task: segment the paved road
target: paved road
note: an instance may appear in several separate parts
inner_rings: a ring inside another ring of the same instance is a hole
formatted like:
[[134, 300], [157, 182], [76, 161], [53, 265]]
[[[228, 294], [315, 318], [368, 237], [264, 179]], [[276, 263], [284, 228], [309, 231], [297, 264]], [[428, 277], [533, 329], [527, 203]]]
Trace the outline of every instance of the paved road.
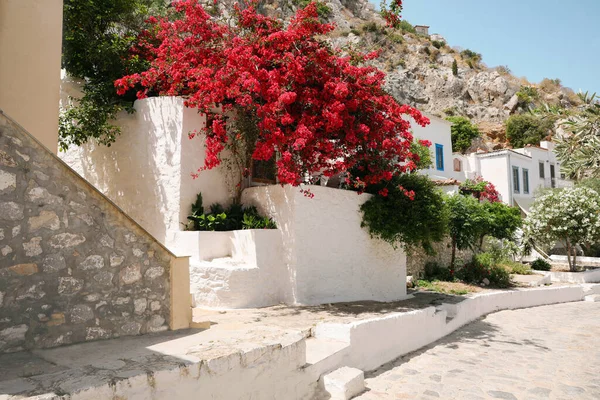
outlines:
[[357, 398], [362, 400], [385, 399], [520, 399], [600, 399], [600, 303], [579, 302], [520, 310], [504, 311], [490, 315], [465, 327], [421, 351], [405, 356], [367, 375], [366, 384], [370, 390]]

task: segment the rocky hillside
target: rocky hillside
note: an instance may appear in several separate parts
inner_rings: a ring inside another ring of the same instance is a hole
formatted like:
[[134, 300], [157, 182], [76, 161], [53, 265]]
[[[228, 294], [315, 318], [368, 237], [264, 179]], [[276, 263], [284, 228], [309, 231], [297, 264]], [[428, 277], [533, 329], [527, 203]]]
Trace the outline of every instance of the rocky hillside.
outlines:
[[[338, 27], [329, 37], [335, 47], [343, 48], [349, 46], [365, 51], [380, 49], [381, 55], [375, 63], [388, 74], [386, 84], [388, 89], [399, 101], [415, 106], [424, 111], [443, 118], [454, 115], [465, 116], [478, 124], [485, 136], [474, 145], [490, 149], [502, 147], [506, 144], [504, 124], [511, 114], [518, 113], [543, 104], [560, 105], [567, 108], [580, 104], [579, 98], [571, 89], [562, 87], [559, 80], [546, 79], [538, 84], [529, 83], [527, 79], [514, 76], [507, 67], [490, 68], [484, 64], [485, 55], [458, 47], [460, 43], [448, 43], [442, 36], [433, 34], [429, 37], [417, 35], [411, 25], [406, 22], [401, 30], [393, 30], [385, 28], [382, 20], [371, 3], [365, 0], [327, 0], [320, 5], [322, 17]], [[268, 0], [261, 5], [265, 13], [286, 19], [299, 7], [308, 4], [309, 0]], [[425, 25], [429, 21], [414, 21]], [[220, 7], [228, 7], [222, 2]], [[453, 72], [453, 63], [457, 66]]]

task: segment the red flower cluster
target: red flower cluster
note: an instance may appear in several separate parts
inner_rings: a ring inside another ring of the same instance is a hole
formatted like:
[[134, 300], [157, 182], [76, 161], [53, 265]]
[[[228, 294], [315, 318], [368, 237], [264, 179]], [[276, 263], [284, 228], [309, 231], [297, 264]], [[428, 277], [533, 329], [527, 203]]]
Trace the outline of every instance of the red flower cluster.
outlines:
[[402, 0], [392, 0], [388, 10], [386, 2], [387, 1], [383, 0], [380, 7], [381, 9], [381, 14], [383, 18], [386, 22], [387, 26], [391, 28], [396, 28], [400, 25], [401, 18], [400, 12], [401, 14], [403, 7]]
[[[342, 56], [319, 38], [333, 29], [332, 25], [320, 23], [315, 2], [298, 12], [288, 25], [257, 13], [254, 3], [246, 3], [244, 8], [235, 6], [236, 23], [231, 26], [212, 18], [196, 0], [183, 0], [172, 3], [179, 15], [176, 20], [156, 19], [149, 39], [147, 31], [143, 36], [143, 48], [152, 66], [147, 71], [123, 77], [114, 83], [119, 94], [139, 89], [138, 97], [142, 98], [150, 91], [163, 95], [185, 97], [185, 104], [207, 114], [218, 104], [221, 110], [206, 131], [206, 160], [203, 169], [209, 169], [221, 164], [220, 155], [228, 142], [237, 139], [228, 133], [226, 115], [246, 113], [257, 117], [259, 134], [251, 157], [256, 160], [269, 160], [277, 153], [277, 172], [280, 183], [299, 185], [306, 174], [321, 172], [328, 177], [360, 165], [367, 173], [363, 178], [364, 184], [372, 184], [413, 169], [416, 155], [409, 150], [413, 138], [409, 130], [410, 124], [401, 117], [408, 114], [423, 127], [430, 122], [418, 110], [398, 103], [383, 90], [384, 73], [374, 67], [357, 65], [355, 53], [352, 58]], [[362, 62], [374, 56], [369, 54], [358, 56]]]
[[463, 183], [460, 187], [460, 192], [467, 194], [472, 194], [476, 198], [481, 201], [486, 200], [490, 202], [500, 202], [500, 194], [492, 183], [484, 180], [481, 176], [477, 176], [473, 181], [469, 179]]

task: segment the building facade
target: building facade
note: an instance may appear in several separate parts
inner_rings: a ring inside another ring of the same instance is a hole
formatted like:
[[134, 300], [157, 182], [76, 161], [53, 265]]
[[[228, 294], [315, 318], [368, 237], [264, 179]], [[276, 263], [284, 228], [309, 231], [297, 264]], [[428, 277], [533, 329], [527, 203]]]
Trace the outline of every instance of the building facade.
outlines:
[[484, 153], [454, 154], [453, 167], [454, 171], [461, 176], [461, 180], [474, 179], [479, 176], [495, 185], [504, 203], [520, 207], [527, 212], [537, 192], [542, 189], [570, 186], [571, 182], [564, 179], [559, 162], [553, 150], [554, 144], [547, 141], [542, 141], [539, 146], [529, 146], [518, 149], [507, 149]]

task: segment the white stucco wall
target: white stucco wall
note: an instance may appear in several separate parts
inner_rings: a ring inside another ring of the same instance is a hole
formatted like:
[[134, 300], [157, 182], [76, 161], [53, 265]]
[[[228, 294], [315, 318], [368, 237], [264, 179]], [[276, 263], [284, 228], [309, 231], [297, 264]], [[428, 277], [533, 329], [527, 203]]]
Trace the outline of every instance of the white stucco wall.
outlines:
[[122, 113], [116, 122], [122, 129], [122, 133], [110, 147], [89, 143], [58, 154], [61, 158], [91, 183], [99, 189], [161, 242], [166, 244], [171, 233], [180, 230], [198, 193], [202, 191], [205, 208], [215, 202], [230, 203], [226, 180], [220, 168], [201, 172], [197, 179], [193, 179], [191, 174], [204, 165], [205, 152], [203, 134], [190, 140], [187, 133], [204, 127], [205, 118], [194, 110], [185, 108], [181, 97], [158, 97], [135, 101], [135, 114]]
[[493, 154], [478, 159], [478, 170], [475, 176], [481, 176], [486, 180], [492, 183], [500, 194], [502, 202], [509, 203], [511, 198], [511, 189], [508, 162], [506, 156], [502, 154]]
[[174, 235], [173, 246], [179, 254], [190, 254], [190, 290], [196, 307], [225, 308], [240, 308], [261, 307], [275, 305], [284, 301], [286, 292], [290, 293], [290, 284], [287, 278], [287, 272], [283, 258], [282, 233], [274, 228], [263, 230], [241, 230], [222, 232], [178, 232]]
[[[434, 178], [456, 178], [459, 176], [453, 170], [452, 144], [451, 139], [451, 128], [452, 124], [450, 122], [434, 116], [427, 115], [431, 122], [426, 127], [422, 127], [414, 122], [411, 118], [411, 130], [415, 138], [423, 140], [429, 140], [432, 144], [430, 148], [431, 155], [431, 159], [433, 163], [432, 167], [422, 172]], [[443, 161], [444, 167], [442, 172], [436, 168], [436, 144], [443, 145]]]
[[57, 152], [58, 134], [60, 67], [62, 36], [62, 18], [63, 4], [62, 0], [1, 0], [0, 5], [0, 109], [20, 124], [53, 153]]
[[359, 208], [370, 196], [365, 194], [359, 195], [354, 192], [318, 186], [307, 186], [314, 194], [314, 198], [305, 197], [298, 188], [275, 186], [247, 188], [242, 195], [243, 203], [256, 205], [261, 211], [274, 219], [281, 230], [287, 281], [290, 285], [290, 292], [284, 301], [302, 304], [315, 304], [361, 300], [393, 301], [406, 297], [406, 254], [400, 250], [395, 250], [387, 243], [371, 238], [367, 231], [360, 226], [362, 215]]

